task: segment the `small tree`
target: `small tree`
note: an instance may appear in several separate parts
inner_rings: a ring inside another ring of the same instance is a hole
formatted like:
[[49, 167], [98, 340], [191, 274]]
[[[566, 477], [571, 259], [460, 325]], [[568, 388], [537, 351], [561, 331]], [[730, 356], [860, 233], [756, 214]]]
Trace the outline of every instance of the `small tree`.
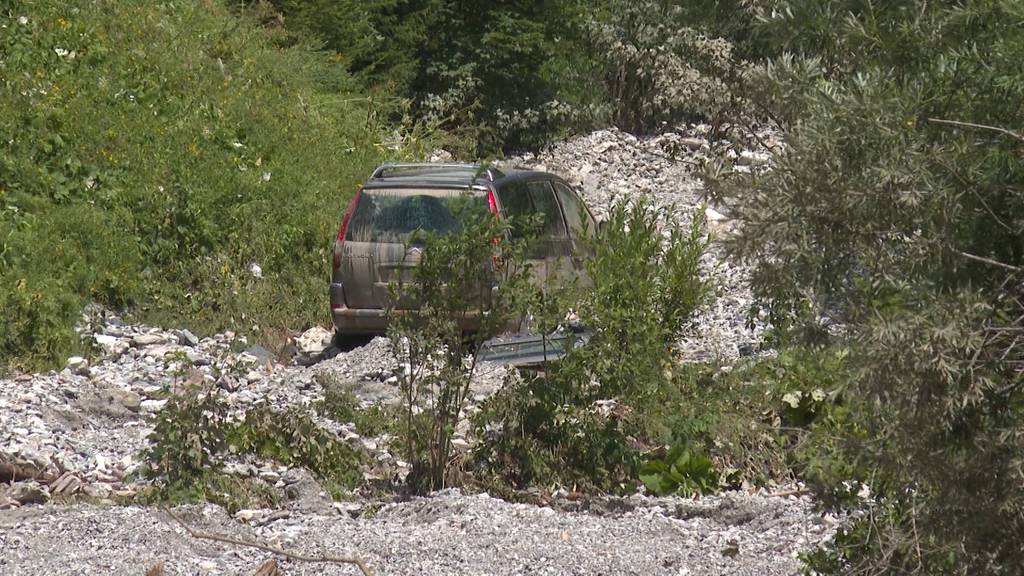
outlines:
[[523, 305], [531, 289], [528, 279], [530, 272], [522, 257], [528, 243], [526, 239], [511, 240], [509, 224], [488, 215], [461, 214], [462, 228], [449, 234], [416, 234], [409, 242], [422, 245], [421, 257], [413, 270], [411, 281], [392, 282], [388, 334], [402, 367], [398, 378], [405, 397], [406, 426], [405, 439], [407, 456], [414, 468], [409, 484], [416, 490], [427, 491], [445, 487], [453, 433], [462, 413], [476, 366], [475, 352], [481, 343], [497, 334], [522, 315]]

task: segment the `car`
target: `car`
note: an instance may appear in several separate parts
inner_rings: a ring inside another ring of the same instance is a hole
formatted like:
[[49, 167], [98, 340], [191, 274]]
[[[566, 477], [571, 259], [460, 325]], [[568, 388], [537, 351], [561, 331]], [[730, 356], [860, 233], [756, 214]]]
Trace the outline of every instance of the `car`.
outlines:
[[[391, 163], [379, 166], [357, 191], [341, 220], [334, 247], [329, 295], [331, 314], [339, 343], [351, 341], [353, 337], [385, 334], [388, 323], [388, 308], [391, 283], [405, 279], [424, 249], [416, 240], [420, 232], [444, 234], [458, 229], [460, 213], [490, 214], [503, 220], [540, 213], [543, 223], [536, 249], [527, 256], [533, 271], [531, 278], [538, 283], [562, 282], [585, 276], [583, 262], [590, 246], [588, 239], [596, 233], [598, 225], [589, 209], [572, 186], [557, 176], [546, 172], [516, 169], [504, 172], [492, 167], [475, 164]], [[464, 320], [463, 330], [471, 332], [474, 328], [472, 315]]]

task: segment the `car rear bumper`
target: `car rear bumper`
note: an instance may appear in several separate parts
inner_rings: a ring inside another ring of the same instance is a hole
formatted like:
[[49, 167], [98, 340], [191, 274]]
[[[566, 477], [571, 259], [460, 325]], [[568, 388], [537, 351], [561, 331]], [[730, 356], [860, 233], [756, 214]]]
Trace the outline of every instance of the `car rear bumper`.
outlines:
[[[388, 323], [387, 311], [380, 309], [354, 309], [341, 305], [337, 307], [332, 306], [332, 321], [338, 333], [346, 335], [381, 335], [386, 332]], [[470, 332], [478, 330], [481, 324], [479, 312], [468, 312], [465, 317], [461, 318], [458, 323], [462, 330]], [[402, 313], [403, 311], [397, 310], [392, 313]]]
[[372, 309], [353, 309], [343, 306], [339, 308], [332, 307], [332, 318], [334, 326], [340, 334], [382, 334], [386, 332], [387, 324], [387, 317], [384, 310]]
[[344, 291], [341, 283], [332, 282], [330, 286], [330, 301], [332, 321], [338, 333], [355, 335], [364, 334], [383, 334], [387, 327], [387, 318], [386, 311], [382, 309], [362, 309], [350, 308], [345, 304]]
[[[383, 309], [359, 308], [350, 308], [345, 303], [343, 290], [341, 283], [332, 283], [330, 289], [330, 301], [332, 321], [338, 333], [345, 335], [381, 335], [386, 332], [388, 323], [388, 312]], [[459, 322], [460, 328], [465, 331], [475, 331], [481, 327], [480, 311], [469, 311]], [[392, 314], [402, 314], [404, 310], [393, 310]]]

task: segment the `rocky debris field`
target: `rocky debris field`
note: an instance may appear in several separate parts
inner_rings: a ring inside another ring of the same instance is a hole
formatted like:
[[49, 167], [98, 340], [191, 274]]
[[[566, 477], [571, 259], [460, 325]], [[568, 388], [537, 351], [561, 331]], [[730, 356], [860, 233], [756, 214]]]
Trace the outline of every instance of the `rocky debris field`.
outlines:
[[[265, 405], [275, 409], [301, 407], [322, 427], [357, 449], [369, 452], [373, 465], [361, 471], [366, 480], [405, 476], [409, 467], [390, 450], [391, 437], [362, 438], [351, 422], [336, 422], [313, 410], [331, 386], [339, 386], [352, 393], [362, 406], [401, 404], [397, 372], [401, 368], [386, 338], [378, 338], [344, 355], [323, 345], [304, 349], [322, 360], [309, 366], [282, 364], [268, 351], [230, 333], [199, 339], [185, 331], [169, 331], [123, 324], [117, 316], [100, 311], [92, 319], [91, 336], [102, 352], [94, 365], [81, 358], [71, 358], [63, 371], [0, 379], [0, 478], [15, 477], [26, 481], [0, 487], [0, 509], [49, 500], [53, 496], [83, 495], [101, 499], [132, 497], [147, 483], [138, 478], [139, 458], [153, 429], [151, 417], [165, 406], [169, 397], [187, 388], [209, 389], [225, 400], [233, 414], [240, 419], [251, 408]], [[507, 371], [503, 366], [482, 365], [476, 373], [466, 409], [467, 416], [502, 383]], [[229, 471], [277, 481], [289, 470], [270, 462], [239, 462], [230, 464]], [[455, 436], [456, 445], [468, 447], [465, 428]]]
[[[326, 432], [369, 456], [358, 470], [365, 481], [399, 480], [410, 470], [390, 435], [364, 436], [352, 422], [335, 421], [317, 408], [329, 390], [341, 387], [362, 407], [399, 405], [401, 365], [383, 337], [346, 353], [329, 347], [330, 332], [314, 328], [295, 340], [296, 357], [287, 362], [231, 333], [200, 338], [185, 330], [167, 330], [128, 324], [111, 312], [90, 309], [82, 322], [81, 334], [96, 343], [94, 356], [69, 359], [64, 370], [0, 378], [0, 574], [139, 574], [162, 561], [165, 574], [253, 574], [271, 555], [261, 550], [196, 539], [157, 508], [138, 505], [149, 483], [138, 473], [154, 420], [172, 396], [189, 387], [206, 389], [223, 399], [234, 419], [258, 406], [301, 410]], [[817, 512], [807, 496], [736, 492], [702, 499], [632, 497], [621, 499], [574, 500], [559, 492], [545, 506], [509, 503], [484, 495], [445, 491], [424, 499], [383, 501], [356, 490], [343, 502], [334, 502], [308, 471], [248, 456], [228, 463], [224, 471], [284, 493], [276, 509], [242, 509], [232, 514], [213, 504], [176, 507], [177, 513], [196, 529], [267, 544], [310, 555], [358, 553], [377, 574], [796, 574], [799, 554], [832, 537], [837, 519]], [[609, 129], [563, 143], [541, 157], [519, 159], [581, 181], [584, 194], [599, 214], [614, 200], [646, 195], [660, 206], [675, 205], [685, 215], [704, 208], [692, 164], [713, 153], [750, 159], [736, 164], [753, 169], [769, 161], [737, 146], [706, 141], [702, 126], [643, 140]], [[714, 244], [705, 259], [703, 272], [716, 284], [719, 298], [700, 313], [679, 349], [684, 358], [726, 360], [759, 352], [759, 333], [746, 329], [744, 316], [749, 297], [744, 269], [730, 263]], [[474, 376], [466, 417], [507, 379], [510, 368], [484, 364]], [[355, 567], [280, 560], [283, 574], [356, 574]], [[467, 425], [457, 428], [453, 445], [462, 452], [473, 448]], [[713, 224], [726, 234], [729, 224], [724, 215]]]

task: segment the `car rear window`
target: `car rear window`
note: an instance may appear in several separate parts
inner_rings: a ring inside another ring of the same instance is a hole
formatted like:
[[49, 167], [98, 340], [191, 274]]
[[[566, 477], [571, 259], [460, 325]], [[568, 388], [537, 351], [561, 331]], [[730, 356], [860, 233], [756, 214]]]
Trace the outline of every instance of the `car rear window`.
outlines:
[[426, 189], [372, 189], [363, 191], [353, 213], [346, 232], [345, 240], [359, 242], [403, 243], [415, 232], [446, 234], [460, 229], [463, 223], [471, 219], [487, 217], [488, 213], [486, 197], [481, 193], [464, 190]]

